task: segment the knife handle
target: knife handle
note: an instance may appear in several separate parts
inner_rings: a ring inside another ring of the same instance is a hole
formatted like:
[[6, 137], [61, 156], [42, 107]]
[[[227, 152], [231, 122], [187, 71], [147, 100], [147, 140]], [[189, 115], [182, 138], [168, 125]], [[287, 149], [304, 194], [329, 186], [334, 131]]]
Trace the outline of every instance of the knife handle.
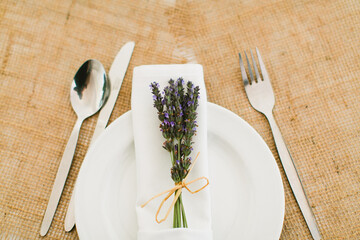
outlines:
[[45, 236], [49, 229], [57, 208], [64, 186], [71, 166], [72, 161], [75, 151], [78, 139], [80, 128], [84, 119], [78, 119], [75, 124], [65, 149], [59, 166], [55, 180], [50, 197], [44, 217], [42, 223], [40, 231], [40, 236]]
[[321, 238], [320, 232], [315, 218], [307, 198], [302, 184], [294, 163], [292, 158], [284, 141], [280, 131], [277, 125], [272, 113], [266, 114], [266, 116], [269, 122], [273, 135], [279, 156], [286, 175], [291, 188], [302, 213], [307, 224], [309, 228], [311, 234], [314, 240], [320, 240]]
[[75, 224], [75, 215], [74, 204], [75, 206], [74, 199], [75, 192], [74, 190], [70, 200], [66, 214], [64, 228], [65, 226], [65, 231], [67, 232], [71, 231]]
[[[95, 140], [104, 130], [107, 124], [107, 121], [102, 119], [109, 119], [110, 116], [103, 116], [104, 114], [107, 115], [109, 114], [109, 111], [106, 111], [107, 106], [111, 105], [110, 106], [111, 109], [115, 103], [111, 106], [112, 105], [108, 103], [113, 101], [109, 101], [103, 108], [100, 112], [100, 114], [98, 118], [96, 127], [95, 129], [91, 140], [89, 146], [91, 146]], [[75, 189], [74, 189], [71, 195], [71, 197], [67, 210], [65, 218], [64, 227], [65, 231], [68, 232], [72, 230], [75, 224], [75, 196], [74, 198], [75, 193]], [[107, 99], [110, 100], [112, 99]]]

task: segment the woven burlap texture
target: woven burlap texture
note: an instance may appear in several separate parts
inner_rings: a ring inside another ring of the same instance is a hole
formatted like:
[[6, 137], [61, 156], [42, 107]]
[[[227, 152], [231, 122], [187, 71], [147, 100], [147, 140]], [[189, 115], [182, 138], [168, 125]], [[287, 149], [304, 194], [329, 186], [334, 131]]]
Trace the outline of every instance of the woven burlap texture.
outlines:
[[[262, 136], [274, 154], [284, 180], [286, 179], [278, 157], [269, 126], [264, 116], [254, 110], [250, 105], [243, 89], [238, 59], [238, 51], [259, 48], [268, 70], [276, 97], [274, 114], [296, 164], [324, 239], [360, 239], [360, 55], [360, 2], [336, 0], [330, 1], [301, 0], [187, 1], [99, 1], [75, 0], [51, 1], [5, 1], [0, 2], [0, 224], [0, 239], [40, 239], [39, 230], [62, 154], [76, 119], [69, 100], [70, 83], [79, 66], [87, 59], [94, 58], [100, 60], [108, 71], [116, 54], [124, 43], [131, 40], [136, 42], [136, 47], [110, 120], [111, 122], [130, 109], [132, 69], [139, 65], [195, 62], [203, 65], [209, 101], [213, 102], [231, 110], [251, 124]], [[47, 239], [77, 239], [76, 230], [69, 233], [64, 232], [63, 224], [67, 207], [81, 163], [88, 148], [97, 119], [96, 115], [84, 122], [81, 132], [71, 170]], [[288, 184], [284, 181], [286, 204], [285, 219], [281, 239], [310, 239], [310, 234]]]

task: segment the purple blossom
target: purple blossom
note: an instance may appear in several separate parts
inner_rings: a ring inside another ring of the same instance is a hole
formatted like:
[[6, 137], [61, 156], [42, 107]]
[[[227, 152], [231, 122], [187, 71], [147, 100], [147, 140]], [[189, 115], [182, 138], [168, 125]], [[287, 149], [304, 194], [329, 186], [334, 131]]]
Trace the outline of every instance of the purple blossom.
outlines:
[[154, 82], [149, 85], [150, 89], [153, 89], [155, 87], [160, 88], [160, 87], [159, 83], [155, 82]]
[[175, 83], [176, 86], [180, 85], [179, 84], [183, 85], [184, 84], [184, 80], [182, 78], [178, 78], [176, 82]]
[[197, 118], [196, 107], [198, 106], [199, 90], [198, 86], [195, 87], [193, 83], [189, 81], [185, 81], [180, 77], [175, 80], [170, 79], [168, 86], [164, 86], [160, 91], [160, 85], [154, 81], [149, 86], [151, 90], [155, 108], [157, 108], [160, 121], [159, 129], [166, 140], [163, 145], [166, 150], [174, 153], [173, 164], [171, 171], [171, 177], [176, 182], [181, 182], [188, 169], [192, 159], [189, 157], [193, 149], [192, 144], [192, 138], [196, 132], [198, 127], [197, 122], [194, 120]]

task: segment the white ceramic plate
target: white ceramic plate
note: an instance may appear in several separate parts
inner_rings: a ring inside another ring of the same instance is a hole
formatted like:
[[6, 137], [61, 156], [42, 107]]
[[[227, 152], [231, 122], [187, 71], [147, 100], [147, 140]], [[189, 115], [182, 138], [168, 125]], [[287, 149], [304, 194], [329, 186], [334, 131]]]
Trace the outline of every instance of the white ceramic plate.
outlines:
[[[247, 123], [235, 114], [215, 104], [208, 103], [208, 148], [212, 201], [212, 227], [215, 240], [231, 240], [235, 239], [256, 240], [279, 239], [283, 223], [285, 206], [283, 186], [279, 170], [271, 152], [266, 144], [257, 132]], [[108, 239], [131, 240], [136, 239], [137, 231], [137, 225], [135, 208], [136, 194], [135, 158], [132, 128], [131, 110], [113, 122], [103, 133], [91, 147], [82, 165], [76, 185], [75, 208], [76, 226], [80, 239]]]

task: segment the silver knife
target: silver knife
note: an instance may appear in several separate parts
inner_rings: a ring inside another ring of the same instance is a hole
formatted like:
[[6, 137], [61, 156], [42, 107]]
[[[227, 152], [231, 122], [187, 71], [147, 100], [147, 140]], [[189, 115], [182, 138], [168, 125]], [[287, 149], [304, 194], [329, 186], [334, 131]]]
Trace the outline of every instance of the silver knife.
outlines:
[[[90, 147], [94, 141], [105, 129], [112, 112], [115, 104], [126, 72], [132, 55], [135, 44], [134, 42], [127, 42], [120, 50], [116, 56], [108, 74], [111, 86], [110, 94], [105, 106], [101, 109], [93, 135], [90, 143]], [[74, 194], [72, 194], [65, 219], [65, 231], [71, 231], [75, 224], [74, 203]]]

